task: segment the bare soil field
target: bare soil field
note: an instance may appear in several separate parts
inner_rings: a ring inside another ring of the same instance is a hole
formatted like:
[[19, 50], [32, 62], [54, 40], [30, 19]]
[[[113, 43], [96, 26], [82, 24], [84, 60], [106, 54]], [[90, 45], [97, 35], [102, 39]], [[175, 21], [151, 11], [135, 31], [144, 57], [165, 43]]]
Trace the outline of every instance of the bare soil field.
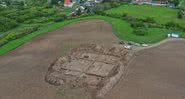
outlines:
[[[66, 26], [62, 28], [55, 31], [49, 32], [41, 36], [37, 37], [31, 41], [27, 43], [6, 55], [0, 56], [0, 99], [64, 99], [57, 95], [60, 94], [64, 94], [60, 88], [52, 86], [45, 82], [44, 78], [50, 64], [55, 60], [62, 56], [67, 54], [71, 50], [69, 49], [77, 47], [81, 44], [86, 43], [96, 43], [111, 44], [118, 41], [117, 37], [112, 33], [112, 29], [111, 25], [104, 21], [100, 20], [87, 20], [85, 21], [77, 22]], [[185, 99], [185, 59], [185, 41], [181, 41], [175, 40], [176, 41], [171, 41], [150, 49], [144, 50], [137, 53], [133, 60], [129, 63], [127, 76], [120, 80], [118, 84], [105, 96], [105, 99]], [[85, 94], [78, 90], [73, 92], [69, 93], [70, 94], [84, 95]], [[76, 97], [71, 97], [73, 99]], [[60, 89], [60, 93], [58, 93]]]
[[185, 99], [185, 76], [184, 78], [185, 72], [185, 41], [181, 40], [174, 40], [162, 44], [154, 48], [149, 49], [141, 51], [137, 53], [135, 58], [130, 62], [128, 69], [127, 77], [122, 79], [110, 92], [104, 99]]
[[111, 25], [104, 21], [100, 20], [88, 20], [90, 21], [84, 20], [86, 21], [77, 22], [66, 26], [62, 28], [55, 31], [50, 32], [36, 38], [20, 47], [6, 55], [0, 56], [0, 99], [56, 99], [58, 98], [57, 93], [58, 89], [48, 84], [44, 81], [44, 77], [49, 66], [52, 62], [61, 56], [66, 54], [70, 49], [78, 46], [83, 43], [101, 43], [110, 44], [118, 40], [114, 34], [112, 33], [112, 29]]

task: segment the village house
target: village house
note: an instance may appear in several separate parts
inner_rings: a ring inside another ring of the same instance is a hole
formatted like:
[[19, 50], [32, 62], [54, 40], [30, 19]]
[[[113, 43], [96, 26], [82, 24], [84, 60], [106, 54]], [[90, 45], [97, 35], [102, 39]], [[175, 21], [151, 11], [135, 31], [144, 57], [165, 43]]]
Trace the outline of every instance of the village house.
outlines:
[[[80, 3], [81, 0], [64, 0], [64, 6], [67, 7], [72, 7], [74, 5], [72, 4], [79, 3]], [[89, 3], [91, 5], [93, 3], [100, 3], [104, 0], [88, 0], [84, 3]]]
[[169, 1], [159, 0], [132, 0], [132, 3], [135, 4], [146, 4], [158, 6], [162, 6], [175, 7], [175, 4], [171, 3], [167, 2]]

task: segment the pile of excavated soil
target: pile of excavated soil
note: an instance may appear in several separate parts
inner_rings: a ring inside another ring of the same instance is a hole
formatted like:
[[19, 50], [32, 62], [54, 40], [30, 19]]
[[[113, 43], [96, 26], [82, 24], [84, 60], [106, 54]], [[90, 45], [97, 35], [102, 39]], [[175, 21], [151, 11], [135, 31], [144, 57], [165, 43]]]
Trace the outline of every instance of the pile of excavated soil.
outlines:
[[87, 45], [82, 45], [81, 47], [73, 49], [69, 55], [64, 57], [59, 58], [57, 61], [52, 64], [51, 65], [48, 70], [49, 70], [45, 78], [48, 83], [58, 86], [60, 86], [72, 88], [84, 88], [91, 93], [95, 94], [96, 97], [101, 97], [105, 95], [113, 86], [120, 78], [124, 72], [126, 64], [127, 64], [129, 59], [131, 56], [128, 50], [121, 47], [115, 46], [106, 46], [91, 44], [85, 44]]

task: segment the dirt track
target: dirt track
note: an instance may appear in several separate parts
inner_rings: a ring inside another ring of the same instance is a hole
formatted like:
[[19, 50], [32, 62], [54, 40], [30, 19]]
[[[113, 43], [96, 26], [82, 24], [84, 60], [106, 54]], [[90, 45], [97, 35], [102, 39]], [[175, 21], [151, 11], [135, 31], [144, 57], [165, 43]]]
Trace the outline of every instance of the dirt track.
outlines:
[[70, 50], [68, 49], [78, 46], [82, 43], [92, 42], [103, 43], [111, 44], [113, 42], [117, 40], [117, 39], [112, 32], [112, 30], [111, 25], [106, 23], [105, 21], [99, 20], [93, 20], [89, 21], [83, 21], [75, 23], [65, 26], [65, 27], [52, 32], [47, 33], [41, 36], [36, 38], [20, 47], [8, 54], [3, 56], [0, 56], [0, 99], [55, 99], [57, 98], [56, 93], [57, 89], [45, 83], [44, 78], [45, 75], [49, 64], [62, 55], [63, 55]]
[[178, 41], [174, 40], [176, 41], [171, 41], [163, 44], [157, 47], [142, 51], [133, 59], [129, 65], [129, 71], [126, 79], [122, 79], [105, 98], [106, 99], [185, 99], [185, 76], [184, 78], [185, 72], [185, 41], [180, 40]]

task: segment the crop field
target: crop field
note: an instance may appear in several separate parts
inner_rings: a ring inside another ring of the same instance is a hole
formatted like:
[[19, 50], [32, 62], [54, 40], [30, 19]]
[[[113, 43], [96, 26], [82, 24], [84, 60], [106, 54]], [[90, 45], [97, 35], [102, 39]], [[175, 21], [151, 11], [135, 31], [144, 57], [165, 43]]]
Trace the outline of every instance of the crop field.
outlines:
[[154, 20], [160, 23], [164, 24], [170, 21], [173, 21], [180, 24], [180, 25], [184, 25], [185, 27], [185, 20], [181, 20], [177, 18], [177, 16], [178, 10], [172, 8], [162, 7], [157, 6], [143, 5], [123, 5], [117, 8], [109, 9], [111, 10], [106, 11], [106, 13], [111, 14], [121, 15], [125, 13], [129, 15], [130, 16], [132, 16], [138, 18], [148, 18], [146, 17], [154, 18]]

